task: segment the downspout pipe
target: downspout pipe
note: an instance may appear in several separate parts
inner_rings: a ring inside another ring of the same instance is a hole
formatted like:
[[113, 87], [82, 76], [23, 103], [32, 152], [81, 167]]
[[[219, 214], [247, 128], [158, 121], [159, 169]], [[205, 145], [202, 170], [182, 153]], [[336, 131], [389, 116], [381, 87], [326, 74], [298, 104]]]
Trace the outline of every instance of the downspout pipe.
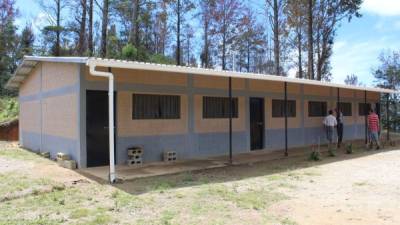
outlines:
[[114, 183], [116, 180], [115, 164], [114, 147], [114, 141], [115, 143], [114, 136], [114, 75], [110, 72], [108, 72], [96, 71], [96, 63], [92, 62], [88, 63], [90, 70], [90, 74], [94, 76], [104, 77], [108, 78], [109, 82], [108, 94], [109, 100], [108, 99], [109, 111], [109, 164], [109, 179], [110, 183]]

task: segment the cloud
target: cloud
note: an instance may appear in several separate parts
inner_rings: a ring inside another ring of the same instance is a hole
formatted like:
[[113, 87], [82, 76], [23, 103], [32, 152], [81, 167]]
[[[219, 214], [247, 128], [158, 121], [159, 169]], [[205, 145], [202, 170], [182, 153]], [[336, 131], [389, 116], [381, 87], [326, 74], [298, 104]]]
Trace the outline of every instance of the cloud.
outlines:
[[398, 0], [364, 0], [364, 2], [362, 6], [362, 10], [371, 13], [382, 16], [400, 16], [400, 1]]
[[343, 83], [346, 75], [353, 74], [357, 75], [362, 82], [368, 85], [372, 85], [374, 79], [371, 73], [372, 68], [376, 67], [379, 63], [377, 59], [382, 50], [387, 49], [395, 49], [400, 48], [400, 44], [397, 40], [397, 36], [393, 35], [388, 36], [372, 37], [362, 41], [348, 39], [346, 44], [339, 48], [335, 46], [337, 44], [342, 45], [339, 41], [334, 44], [334, 52], [332, 59], [332, 66], [333, 82], [338, 83]]
[[42, 28], [48, 25], [49, 25], [49, 18], [48, 14], [47, 14], [43, 12], [39, 12], [34, 18], [32, 22], [32, 26], [34, 30], [36, 33], [40, 32]]

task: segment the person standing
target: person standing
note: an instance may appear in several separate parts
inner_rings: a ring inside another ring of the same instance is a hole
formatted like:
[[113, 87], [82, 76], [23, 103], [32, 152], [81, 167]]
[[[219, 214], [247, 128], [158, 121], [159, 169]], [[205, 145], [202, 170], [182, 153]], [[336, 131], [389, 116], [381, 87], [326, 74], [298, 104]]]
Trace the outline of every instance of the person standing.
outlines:
[[334, 130], [335, 126], [337, 126], [337, 121], [335, 117], [334, 115], [333, 117], [333, 111], [331, 110], [328, 111], [329, 115], [325, 117], [323, 123], [325, 127], [326, 131], [326, 135], [329, 142], [329, 145], [330, 147], [333, 142], [333, 138]]
[[336, 111], [337, 128], [338, 143], [337, 145], [339, 149], [341, 146], [342, 141], [343, 137], [343, 131], [344, 127], [343, 118], [343, 114], [340, 108], [337, 108]]
[[371, 143], [370, 142], [371, 147], [373, 147], [373, 143], [375, 142], [377, 146], [376, 149], [379, 150], [380, 148], [379, 138], [379, 134], [378, 133], [380, 129], [379, 124], [380, 124], [378, 115], [375, 113], [373, 109], [370, 109], [367, 121], [368, 123], [368, 127]]

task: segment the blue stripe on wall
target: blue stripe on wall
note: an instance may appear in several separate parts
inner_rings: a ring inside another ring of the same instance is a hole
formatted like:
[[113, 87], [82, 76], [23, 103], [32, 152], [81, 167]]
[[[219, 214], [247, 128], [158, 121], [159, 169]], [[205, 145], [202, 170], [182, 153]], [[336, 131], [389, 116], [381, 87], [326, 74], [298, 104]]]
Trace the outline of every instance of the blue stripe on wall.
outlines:
[[[72, 93], [78, 93], [79, 87], [78, 83], [73, 85], [71, 85], [47, 91], [44, 91], [42, 94], [42, 98], [47, 98], [51, 97], [60, 96], [66, 95]], [[26, 96], [20, 96], [19, 99], [20, 103], [25, 102], [31, 101], [40, 100], [40, 93], [35, 94]]]
[[[52, 158], [55, 158], [58, 152], [62, 152], [70, 155], [73, 160], [78, 160], [77, 150], [79, 144], [77, 140], [70, 139], [46, 134], [43, 134], [42, 139], [43, 149], [41, 152], [50, 152]], [[40, 133], [21, 131], [22, 138], [23, 142], [21, 143], [23, 147], [35, 152], [39, 152], [40, 150], [40, 142], [37, 141], [40, 139]]]

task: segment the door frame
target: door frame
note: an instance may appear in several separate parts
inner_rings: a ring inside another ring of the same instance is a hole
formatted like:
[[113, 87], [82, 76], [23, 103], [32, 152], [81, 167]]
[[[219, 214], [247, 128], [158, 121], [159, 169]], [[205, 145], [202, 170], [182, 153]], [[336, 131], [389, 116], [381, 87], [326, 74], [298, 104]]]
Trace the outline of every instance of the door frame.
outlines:
[[[87, 138], [88, 134], [87, 123], [87, 96], [88, 92], [105, 92], [107, 97], [107, 103], [108, 101], [108, 90], [96, 90], [86, 89], [84, 93], [85, 93], [85, 135], [85, 142], [86, 152], [85, 150], [86, 158], [86, 167], [88, 167], [89, 169], [88, 162], [89, 159], [88, 154], [88, 145]], [[117, 130], [118, 132], [117, 125], [117, 91], [114, 91], [114, 164], [117, 164], [117, 136], [118, 138]], [[109, 158], [109, 146], [107, 152]], [[109, 162], [108, 161], [106, 165], [103, 166], [109, 166]], [[95, 167], [97, 166], [90, 166], [90, 168]], [[107, 113], [107, 119], [108, 117], [108, 111]], [[107, 134], [107, 140], [109, 136]], [[107, 120], [107, 125], [108, 123], [108, 118]]]
[[[254, 151], [261, 150], [265, 148], [265, 132], [265, 125], [266, 121], [265, 114], [265, 98], [263, 97], [249, 97], [249, 124], [250, 130], [249, 128], [250, 144], [250, 151]], [[251, 112], [251, 100], [254, 99], [261, 100], [262, 107], [261, 108], [262, 120], [263, 126], [262, 124], [261, 139], [261, 147], [260, 149], [256, 148], [252, 148], [252, 132], [251, 121], [252, 117]]]

